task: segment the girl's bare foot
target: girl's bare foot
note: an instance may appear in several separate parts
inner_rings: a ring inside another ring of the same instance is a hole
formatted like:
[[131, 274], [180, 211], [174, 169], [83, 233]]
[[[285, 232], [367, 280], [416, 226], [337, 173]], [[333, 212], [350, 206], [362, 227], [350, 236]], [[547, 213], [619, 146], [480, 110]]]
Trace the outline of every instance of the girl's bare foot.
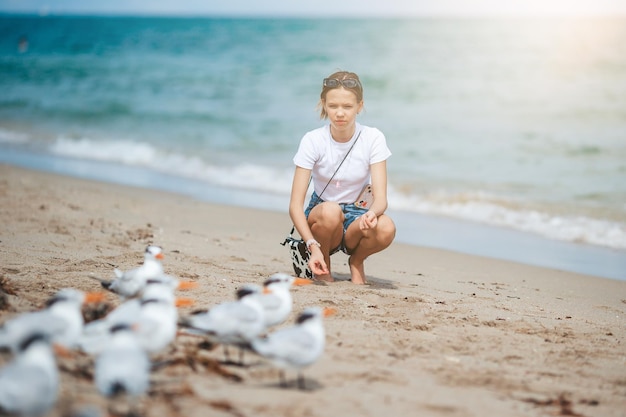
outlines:
[[350, 268], [351, 278], [352, 283], [360, 285], [366, 284], [366, 278], [364, 270], [364, 263], [362, 262], [358, 264], [353, 264], [351, 257], [347, 260]]

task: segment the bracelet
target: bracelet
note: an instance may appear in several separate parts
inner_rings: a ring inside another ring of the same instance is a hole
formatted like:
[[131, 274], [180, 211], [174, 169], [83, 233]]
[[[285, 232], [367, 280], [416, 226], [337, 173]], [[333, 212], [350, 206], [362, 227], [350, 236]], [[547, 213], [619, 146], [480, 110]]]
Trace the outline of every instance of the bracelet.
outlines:
[[306, 247], [309, 252], [311, 252], [310, 247], [312, 245], [316, 245], [316, 246], [321, 248], [321, 246], [319, 242], [318, 242], [313, 238], [306, 241]]

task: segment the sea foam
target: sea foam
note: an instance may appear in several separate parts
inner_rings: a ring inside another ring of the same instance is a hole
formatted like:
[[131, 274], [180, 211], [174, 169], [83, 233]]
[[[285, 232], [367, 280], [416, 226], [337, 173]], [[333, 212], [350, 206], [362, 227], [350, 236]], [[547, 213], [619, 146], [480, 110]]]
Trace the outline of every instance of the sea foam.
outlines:
[[497, 226], [510, 228], [539, 235], [551, 239], [602, 246], [621, 250], [626, 249], [626, 224], [602, 219], [596, 219], [580, 215], [574, 216], [562, 214], [555, 214], [522, 207], [517, 202], [500, 198], [496, 198], [484, 192], [453, 194], [442, 193], [419, 195], [404, 195], [390, 187], [389, 194], [390, 205], [398, 210], [409, 211], [425, 214], [438, 215]]
[[282, 170], [249, 163], [245, 163], [238, 165], [221, 165], [207, 162], [196, 156], [190, 156], [162, 150], [148, 143], [129, 140], [120, 140], [102, 141], [85, 138], [77, 139], [60, 138], [49, 147], [51, 153], [61, 156], [118, 163], [137, 166], [179, 177], [203, 181], [214, 185], [277, 193], [290, 192], [292, 170]]
[[[389, 190], [389, 206], [396, 210], [443, 216], [528, 232], [552, 239], [596, 245], [622, 250], [626, 249], [626, 225], [604, 219], [549, 213], [523, 207], [517, 202], [480, 191], [456, 193], [403, 194], [390, 185]], [[285, 195], [289, 193], [291, 185], [292, 169], [246, 163], [235, 165], [222, 165], [208, 162], [197, 156], [190, 156], [163, 150], [145, 142], [126, 140], [97, 141], [88, 138], [74, 139], [61, 137], [50, 146], [50, 151], [54, 154], [67, 157], [104, 161], [141, 167], [177, 177], [198, 180], [213, 185], [237, 189]]]

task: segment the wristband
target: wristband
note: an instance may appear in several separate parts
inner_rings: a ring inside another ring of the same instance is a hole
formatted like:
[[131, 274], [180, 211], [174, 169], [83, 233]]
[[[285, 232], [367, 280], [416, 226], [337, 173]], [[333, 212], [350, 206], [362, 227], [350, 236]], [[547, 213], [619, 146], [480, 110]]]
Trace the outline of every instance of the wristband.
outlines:
[[306, 241], [306, 247], [309, 252], [311, 252], [310, 247], [312, 245], [314, 245], [321, 248], [321, 246], [319, 242], [318, 242], [313, 238]]

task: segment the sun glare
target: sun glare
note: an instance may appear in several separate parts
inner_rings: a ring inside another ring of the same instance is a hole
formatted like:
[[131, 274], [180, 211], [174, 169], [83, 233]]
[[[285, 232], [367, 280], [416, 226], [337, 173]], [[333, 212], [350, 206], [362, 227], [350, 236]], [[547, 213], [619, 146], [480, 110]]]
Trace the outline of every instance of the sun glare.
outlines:
[[422, 15], [427, 14], [438, 15], [478, 16], [507, 17], [511, 16], [546, 17], [566, 17], [607, 16], [626, 15], [626, 1], [620, 0], [511, 0], [507, 1], [495, 0], [470, 0], [466, 1], [452, 0], [441, 0], [437, 2], [408, 0], [402, 0], [394, 4], [401, 10], [410, 10], [413, 14]]

